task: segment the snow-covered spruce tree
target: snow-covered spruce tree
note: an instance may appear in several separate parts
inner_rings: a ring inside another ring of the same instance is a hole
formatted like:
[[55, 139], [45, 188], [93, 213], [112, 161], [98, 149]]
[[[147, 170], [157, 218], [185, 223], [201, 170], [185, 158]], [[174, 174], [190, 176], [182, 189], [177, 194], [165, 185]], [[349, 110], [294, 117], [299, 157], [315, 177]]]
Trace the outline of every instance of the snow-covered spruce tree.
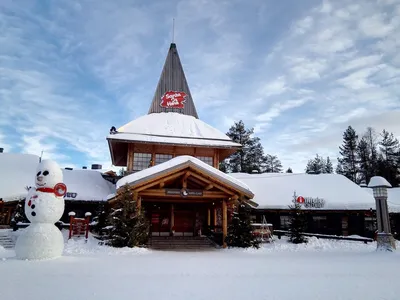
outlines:
[[295, 192], [294, 194], [293, 199], [293, 205], [289, 205], [290, 213], [290, 218], [289, 231], [290, 233], [289, 242], [296, 244], [305, 243], [307, 243], [307, 238], [302, 235], [302, 234], [305, 230], [306, 226], [306, 222], [304, 213], [301, 208], [301, 204], [296, 201], [297, 197]]
[[107, 203], [100, 203], [95, 212], [91, 225], [91, 230], [94, 235], [95, 238], [102, 240], [106, 235], [106, 230], [107, 222], [109, 211], [109, 207]]
[[237, 210], [233, 212], [231, 223], [228, 228], [228, 233], [225, 241], [229, 247], [233, 247], [246, 248], [250, 247], [259, 248], [259, 242], [252, 233], [251, 216], [250, 212], [251, 212], [250, 208], [246, 205], [242, 203], [239, 203]]
[[292, 169], [289, 167], [286, 171], [286, 173], [293, 173]]
[[11, 225], [13, 229], [13, 231], [16, 231], [18, 229], [17, 224], [20, 222], [29, 222], [26, 217], [25, 215], [24, 208], [24, 200], [22, 199], [20, 200], [19, 200], [15, 211], [12, 217], [11, 221]]
[[115, 247], [136, 247], [143, 246], [147, 243], [149, 235], [149, 224], [147, 220], [143, 209], [138, 210], [137, 202], [133, 200], [133, 196], [129, 189], [129, 185], [125, 185], [121, 193], [117, 196], [118, 198], [114, 207], [112, 207], [109, 215], [107, 228], [109, 229], [108, 239], [106, 244]]

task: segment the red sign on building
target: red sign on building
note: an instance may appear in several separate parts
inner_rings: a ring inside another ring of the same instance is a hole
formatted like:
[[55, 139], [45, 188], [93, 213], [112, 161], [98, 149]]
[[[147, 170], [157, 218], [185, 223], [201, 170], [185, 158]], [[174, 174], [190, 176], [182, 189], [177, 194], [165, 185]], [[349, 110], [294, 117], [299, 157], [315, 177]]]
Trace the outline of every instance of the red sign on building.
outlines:
[[298, 197], [297, 198], [297, 202], [300, 203], [304, 203], [305, 201], [304, 197], [300, 196]]
[[161, 107], [168, 108], [184, 108], [184, 104], [186, 101], [187, 94], [185, 92], [179, 91], [167, 91], [161, 98], [161, 104], [160, 102]]

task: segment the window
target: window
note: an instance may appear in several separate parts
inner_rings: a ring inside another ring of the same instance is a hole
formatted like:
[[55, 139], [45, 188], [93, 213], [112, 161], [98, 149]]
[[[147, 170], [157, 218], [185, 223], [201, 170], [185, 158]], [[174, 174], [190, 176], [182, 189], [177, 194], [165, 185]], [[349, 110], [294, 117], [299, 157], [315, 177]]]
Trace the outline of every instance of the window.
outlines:
[[197, 156], [196, 158], [211, 166], [213, 166], [213, 157], [201, 156]]
[[280, 223], [281, 229], [288, 229], [290, 226], [291, 217], [289, 216], [280, 216]]
[[155, 165], [157, 165], [165, 162], [171, 159], [172, 159], [172, 155], [168, 154], [156, 154], [155, 157]]
[[[327, 217], [325, 216], [313, 216], [314, 229], [318, 230], [326, 229], [327, 227]], [[343, 224], [342, 225], [343, 227]]]
[[135, 171], [139, 171], [145, 169], [149, 167], [151, 162], [151, 154], [149, 153], [134, 153], [133, 170]]

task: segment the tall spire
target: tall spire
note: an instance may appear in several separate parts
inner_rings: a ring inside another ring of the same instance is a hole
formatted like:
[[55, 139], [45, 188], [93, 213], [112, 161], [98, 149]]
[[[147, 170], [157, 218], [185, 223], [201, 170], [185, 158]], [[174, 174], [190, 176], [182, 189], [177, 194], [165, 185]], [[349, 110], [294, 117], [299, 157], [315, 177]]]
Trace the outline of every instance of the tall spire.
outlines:
[[172, 112], [176, 112], [198, 118], [197, 112], [190, 92], [176, 46], [176, 45], [173, 41], [170, 46], [169, 50], [157, 87], [148, 113]]

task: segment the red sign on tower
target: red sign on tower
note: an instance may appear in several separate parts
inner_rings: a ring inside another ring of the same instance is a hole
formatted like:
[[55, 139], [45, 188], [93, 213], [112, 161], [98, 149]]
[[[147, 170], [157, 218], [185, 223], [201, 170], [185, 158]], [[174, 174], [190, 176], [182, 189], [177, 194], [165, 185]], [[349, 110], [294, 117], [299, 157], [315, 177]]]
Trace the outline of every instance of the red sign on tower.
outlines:
[[168, 108], [184, 108], [184, 104], [186, 101], [187, 94], [185, 92], [179, 91], [167, 91], [161, 98], [161, 104], [160, 102], [161, 107]]
[[298, 197], [296, 198], [298, 199], [296, 199], [298, 203], [304, 203], [305, 201], [304, 197], [300, 196]]

